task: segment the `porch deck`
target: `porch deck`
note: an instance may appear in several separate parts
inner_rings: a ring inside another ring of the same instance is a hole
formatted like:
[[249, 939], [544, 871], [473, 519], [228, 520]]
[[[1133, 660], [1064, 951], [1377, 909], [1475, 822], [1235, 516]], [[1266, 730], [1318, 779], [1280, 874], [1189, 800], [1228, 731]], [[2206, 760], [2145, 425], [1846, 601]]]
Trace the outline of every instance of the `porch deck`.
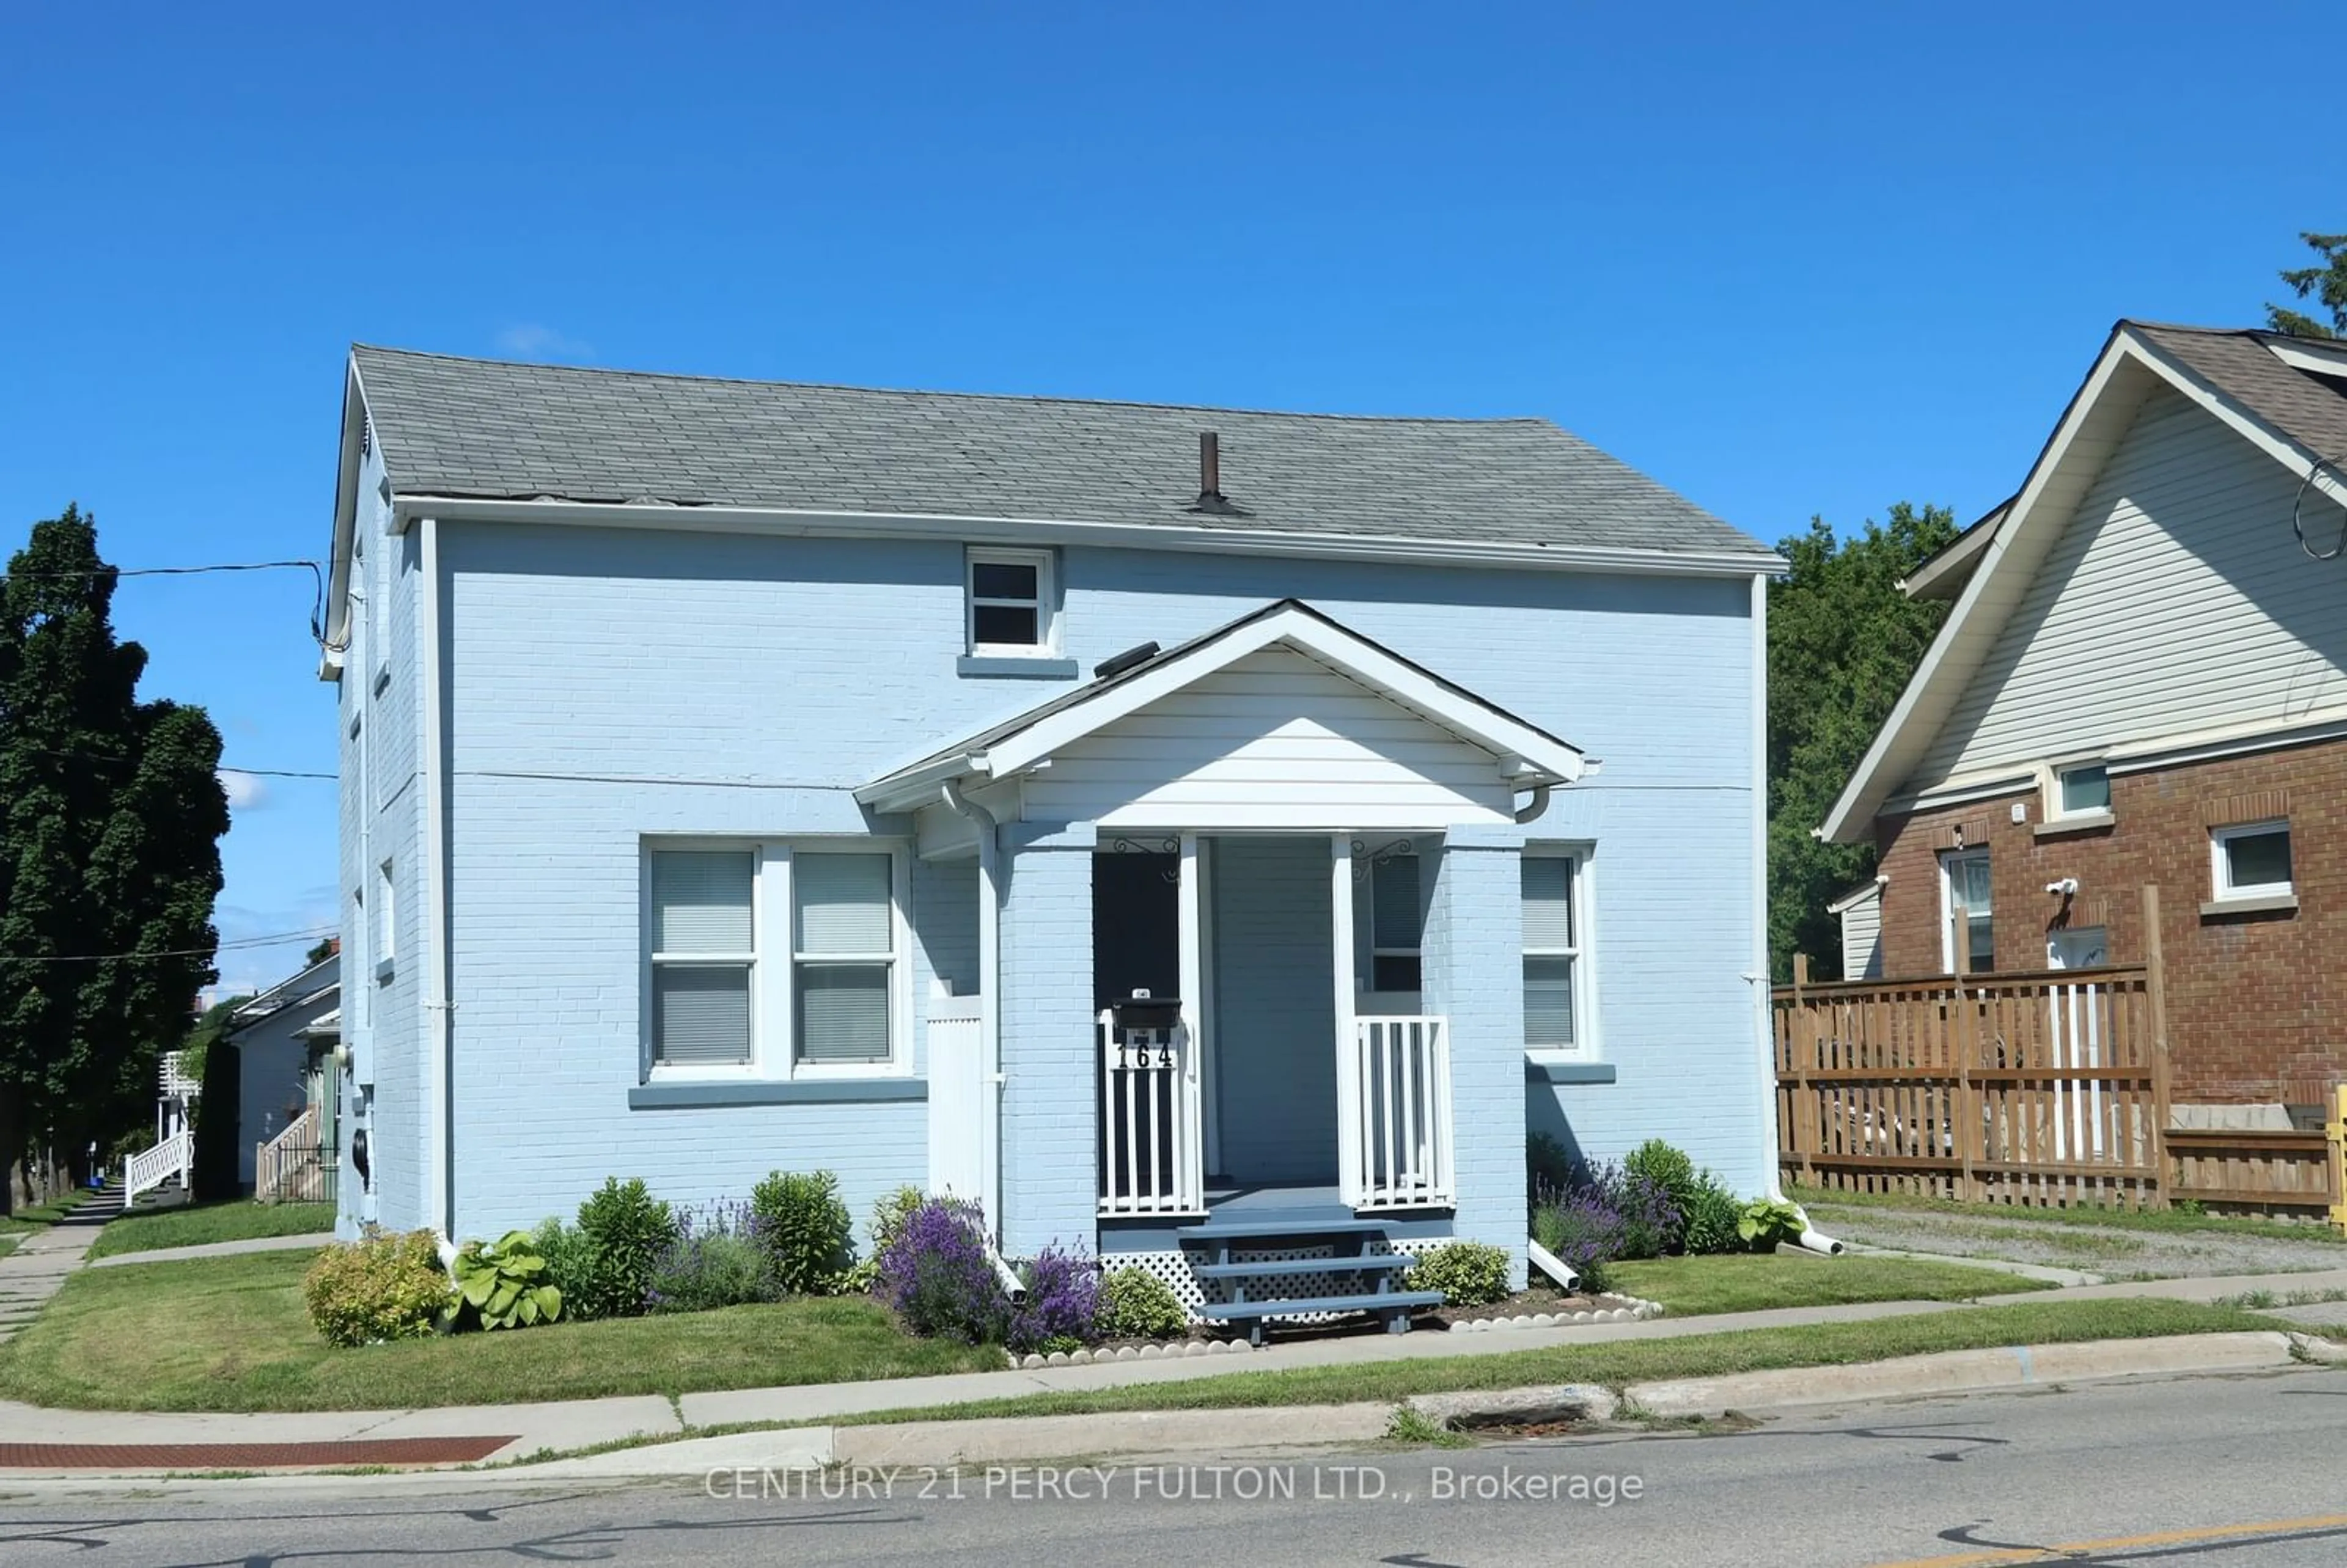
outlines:
[[1345, 1203], [1337, 1184], [1237, 1184], [1210, 1181], [1205, 1191], [1205, 1215], [1102, 1215], [1098, 1221], [1098, 1245], [1101, 1255], [1177, 1250], [1183, 1236], [1220, 1226], [1245, 1227], [1246, 1235], [1265, 1235], [1267, 1225], [1293, 1225], [1296, 1235], [1320, 1235], [1357, 1227], [1400, 1240], [1444, 1239], [1453, 1235], [1453, 1211], [1446, 1207], [1360, 1214]]

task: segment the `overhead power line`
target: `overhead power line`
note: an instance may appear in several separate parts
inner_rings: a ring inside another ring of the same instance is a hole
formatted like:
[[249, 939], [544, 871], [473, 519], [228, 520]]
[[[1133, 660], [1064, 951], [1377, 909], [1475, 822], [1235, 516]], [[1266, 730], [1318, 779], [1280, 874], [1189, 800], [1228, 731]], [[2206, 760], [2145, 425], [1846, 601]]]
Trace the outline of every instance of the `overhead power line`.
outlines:
[[52, 963], [94, 962], [189, 957], [206, 957], [216, 953], [267, 947], [300, 940], [314, 941], [338, 934], [337, 927], [327, 927], [303, 930], [221, 940], [210, 948], [88, 955], [69, 955], [16, 956], [0, 955], [0, 962], [47, 964]]
[[29, 580], [87, 580], [108, 574], [115, 578], [179, 577], [225, 573], [243, 573], [282, 569], [306, 569], [313, 575], [314, 594], [311, 627], [312, 639], [325, 647], [324, 630], [326, 580], [323, 563], [310, 559], [278, 560], [136, 568], [104, 566], [81, 570], [56, 571], [0, 572], [0, 585], [15, 579]]

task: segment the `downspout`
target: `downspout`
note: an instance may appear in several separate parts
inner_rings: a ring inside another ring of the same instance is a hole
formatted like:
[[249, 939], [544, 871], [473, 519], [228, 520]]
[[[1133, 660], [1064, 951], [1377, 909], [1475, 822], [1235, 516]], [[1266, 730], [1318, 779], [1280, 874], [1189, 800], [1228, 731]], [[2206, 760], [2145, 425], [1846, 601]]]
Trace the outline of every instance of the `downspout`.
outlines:
[[450, 1178], [453, 1114], [449, 978], [446, 932], [445, 749], [440, 587], [436, 519], [428, 516], [419, 518], [421, 567], [420, 653], [424, 907], [421, 921], [425, 963], [424, 1010], [432, 1112], [430, 1129], [432, 1225], [442, 1234], [444, 1249], [456, 1239], [453, 1186]]
[[1544, 783], [1532, 786], [1529, 801], [1514, 812], [1514, 821], [1519, 824], [1528, 824], [1537, 819], [1544, 814], [1550, 803], [1553, 785]]
[[1817, 1230], [1805, 1211], [1784, 1194], [1778, 1161], [1770, 977], [1768, 948], [1767, 868], [1768, 840], [1767, 719], [1767, 575], [1757, 573], [1751, 578], [1751, 760], [1754, 968], [1743, 976], [1752, 990], [1755, 1012], [1755, 1039], [1766, 1065], [1758, 1076], [1766, 1194], [1771, 1201], [1790, 1204], [1802, 1221], [1797, 1245], [1829, 1256], [1842, 1254], [1845, 1244]]
[[[979, 924], [980, 1045], [983, 1104], [980, 1113], [980, 1206], [998, 1243], [1004, 1230], [1000, 1206], [1000, 1144], [1001, 1095], [1005, 1079], [1001, 1067], [999, 992], [1002, 971], [999, 916], [1001, 899], [999, 822], [986, 807], [965, 797], [957, 780], [948, 779], [942, 786], [944, 803], [958, 815], [969, 821], [977, 832], [980, 883]], [[1006, 1266], [989, 1248], [998, 1273], [1007, 1273]]]

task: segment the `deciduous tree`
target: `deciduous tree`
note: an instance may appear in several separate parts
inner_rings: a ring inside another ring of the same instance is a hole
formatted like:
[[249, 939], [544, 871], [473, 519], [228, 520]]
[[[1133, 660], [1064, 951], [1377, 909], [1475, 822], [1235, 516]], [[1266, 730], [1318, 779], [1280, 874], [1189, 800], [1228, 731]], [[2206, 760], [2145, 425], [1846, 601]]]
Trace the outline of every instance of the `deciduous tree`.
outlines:
[[1839, 923], [1825, 911], [1829, 900], [1873, 874], [1874, 847], [1822, 844], [1813, 835], [1894, 705], [1938, 628], [1945, 605], [1908, 599], [1895, 585], [1958, 532], [1949, 509], [1901, 503], [1891, 507], [1886, 523], [1867, 522], [1863, 532], [1841, 541], [1822, 519], [1778, 546], [1793, 569], [1770, 589], [1768, 610], [1769, 952], [1777, 979], [1788, 979], [1794, 951], [1809, 952], [1826, 973], [1839, 972]]

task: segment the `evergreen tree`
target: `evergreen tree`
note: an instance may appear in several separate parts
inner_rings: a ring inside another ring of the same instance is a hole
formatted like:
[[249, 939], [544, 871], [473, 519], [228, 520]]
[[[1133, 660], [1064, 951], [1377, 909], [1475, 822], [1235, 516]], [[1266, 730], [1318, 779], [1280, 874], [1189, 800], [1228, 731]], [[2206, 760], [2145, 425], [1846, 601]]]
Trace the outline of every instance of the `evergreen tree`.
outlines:
[[2301, 233], [2301, 239], [2321, 257], [2319, 262], [2301, 268], [2282, 270], [2279, 275], [2300, 300], [2317, 299], [2329, 316], [2328, 323], [2291, 308], [2269, 303], [2267, 313], [2270, 329], [2292, 336], [2329, 339], [2347, 334], [2347, 234]]
[[1891, 507], [1887, 524], [1866, 523], [1864, 533], [1841, 542], [1822, 518], [1778, 546], [1793, 570], [1771, 587], [1768, 608], [1768, 931], [1771, 968], [1778, 980], [1789, 979], [1793, 952], [1807, 952], [1827, 975], [1839, 972], [1840, 923], [1826, 912], [1826, 904], [1874, 872], [1874, 846], [1823, 844], [1813, 834], [1846, 784], [1919, 663], [1945, 612], [1942, 603], [1909, 600], [1895, 585], [1958, 532], [1949, 509], [1901, 503]]
[[0, 581], [0, 1170], [17, 1163], [36, 1137], [71, 1153], [77, 1167], [91, 1139], [103, 1145], [151, 1114], [159, 1053], [183, 1036], [198, 989], [214, 979], [211, 907], [221, 884], [217, 839], [228, 827], [227, 800], [217, 778], [221, 740], [202, 710], [137, 696], [146, 651], [116, 639], [109, 610], [117, 576], [98, 556], [94, 520], [70, 506], [62, 517], [38, 523]]

